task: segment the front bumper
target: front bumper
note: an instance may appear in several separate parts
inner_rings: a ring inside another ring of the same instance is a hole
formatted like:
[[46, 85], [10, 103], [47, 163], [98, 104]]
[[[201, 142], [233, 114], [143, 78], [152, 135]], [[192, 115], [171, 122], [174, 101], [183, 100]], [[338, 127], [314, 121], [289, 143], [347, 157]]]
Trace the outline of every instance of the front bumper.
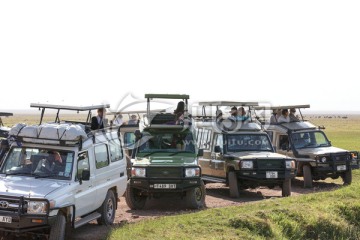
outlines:
[[[179, 179], [173, 178], [173, 179], [151, 178], [131, 178], [130, 181], [130, 187], [138, 189], [144, 192], [151, 193], [156, 193], [179, 192], [183, 192], [193, 188], [201, 186], [201, 179], [199, 178], [187, 178]], [[157, 188], [156, 185], [167, 186], [171, 186], [171, 187], [175, 186], [172, 184], [175, 184], [176, 188]]]
[[0, 219], [3, 219], [3, 217], [9, 218], [10, 216], [11, 220], [11, 223], [4, 222], [0, 222], [0, 231], [9, 232], [19, 233], [30, 232], [35, 232], [40, 230], [49, 228], [53, 217], [49, 217], [46, 215], [40, 215], [42, 216], [37, 215], [21, 214], [11, 212], [1, 211], [0, 212]]

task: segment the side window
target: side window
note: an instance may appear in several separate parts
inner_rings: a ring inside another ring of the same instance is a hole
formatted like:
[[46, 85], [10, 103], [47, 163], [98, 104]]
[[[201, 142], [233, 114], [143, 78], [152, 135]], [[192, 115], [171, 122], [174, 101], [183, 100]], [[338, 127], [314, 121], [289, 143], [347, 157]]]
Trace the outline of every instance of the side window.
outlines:
[[208, 129], [203, 129], [203, 132], [200, 145], [200, 148], [205, 149], [210, 149], [211, 141], [211, 135], [212, 131]]
[[108, 156], [107, 146], [104, 144], [99, 145], [95, 146], [94, 150], [95, 152], [95, 158], [96, 168], [98, 169], [109, 165]]
[[78, 158], [77, 169], [76, 179], [79, 179], [81, 177], [83, 170], [90, 170], [90, 165], [89, 163], [88, 152], [86, 151], [78, 154]]
[[287, 149], [289, 145], [289, 142], [288, 135], [280, 135], [279, 138], [279, 144], [278, 148], [281, 149]]
[[123, 154], [122, 150], [121, 143], [117, 138], [116, 140], [109, 142], [110, 156], [111, 162], [113, 162], [118, 161], [123, 159]]
[[213, 148], [214, 148], [213, 150], [215, 151], [215, 147], [218, 146], [220, 147], [222, 154], [223, 152], [223, 135], [221, 134], [217, 134], [215, 137], [215, 139], [214, 143], [215, 143]]
[[132, 145], [135, 144], [135, 134], [132, 132], [127, 132], [125, 133], [124, 134], [124, 144], [127, 148], [128, 147]]

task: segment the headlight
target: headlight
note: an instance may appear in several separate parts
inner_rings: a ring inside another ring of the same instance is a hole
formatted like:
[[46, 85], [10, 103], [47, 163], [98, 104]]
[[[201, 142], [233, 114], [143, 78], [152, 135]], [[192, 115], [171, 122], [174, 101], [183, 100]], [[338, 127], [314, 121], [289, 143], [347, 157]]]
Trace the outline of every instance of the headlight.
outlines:
[[144, 168], [132, 168], [131, 175], [134, 177], [145, 177], [146, 175], [146, 169]]
[[185, 168], [185, 177], [199, 177], [200, 175], [200, 169], [198, 168]]
[[28, 204], [27, 209], [27, 213], [30, 214], [46, 214], [47, 212], [47, 202], [39, 201], [29, 201]]
[[295, 161], [285, 161], [286, 165], [287, 170], [288, 169], [292, 169], [295, 168]]
[[252, 169], [253, 167], [253, 161], [241, 161], [241, 168], [248, 169]]

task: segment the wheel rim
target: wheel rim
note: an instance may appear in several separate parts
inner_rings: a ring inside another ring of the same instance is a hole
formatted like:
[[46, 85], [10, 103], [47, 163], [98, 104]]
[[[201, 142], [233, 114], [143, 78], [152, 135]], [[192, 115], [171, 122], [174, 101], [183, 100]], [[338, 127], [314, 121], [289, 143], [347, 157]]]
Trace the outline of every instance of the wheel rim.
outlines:
[[196, 201], [201, 201], [202, 197], [202, 192], [200, 188], [198, 187], [196, 188], [195, 189], [195, 195]]
[[107, 217], [109, 220], [112, 219], [114, 210], [114, 205], [112, 200], [110, 198], [107, 203]]

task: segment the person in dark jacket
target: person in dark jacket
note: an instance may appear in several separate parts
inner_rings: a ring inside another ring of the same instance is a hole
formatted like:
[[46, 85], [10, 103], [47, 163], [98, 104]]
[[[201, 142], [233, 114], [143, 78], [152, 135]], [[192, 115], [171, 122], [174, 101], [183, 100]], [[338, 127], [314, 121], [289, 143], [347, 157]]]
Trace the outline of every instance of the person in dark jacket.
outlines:
[[106, 121], [105, 116], [106, 110], [103, 108], [99, 108], [97, 111], [97, 116], [92, 117], [91, 122], [91, 130], [103, 129], [106, 125]]

